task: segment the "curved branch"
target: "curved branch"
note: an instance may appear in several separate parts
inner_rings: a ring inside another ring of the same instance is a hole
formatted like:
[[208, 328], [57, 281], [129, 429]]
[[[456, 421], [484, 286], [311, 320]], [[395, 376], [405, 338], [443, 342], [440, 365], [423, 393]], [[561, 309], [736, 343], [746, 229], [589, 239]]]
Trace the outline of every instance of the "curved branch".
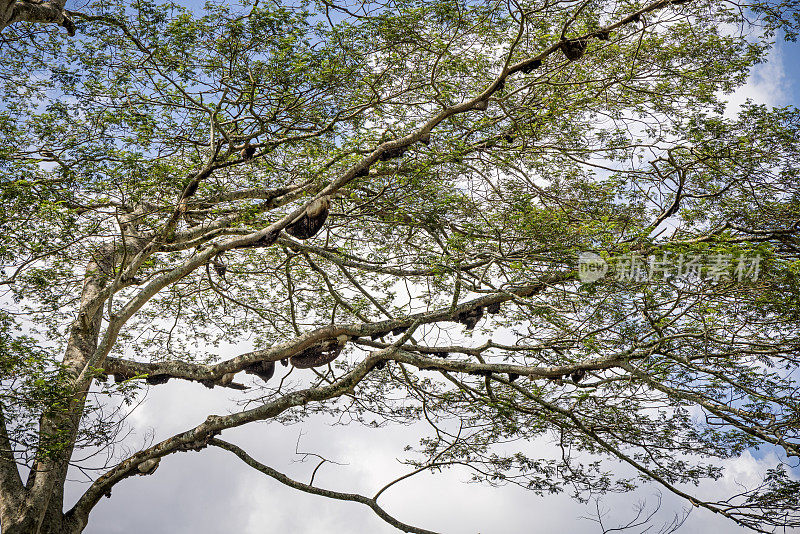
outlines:
[[365, 505], [372, 509], [379, 517], [392, 526], [404, 532], [423, 534], [436, 534], [436, 532], [406, 524], [389, 515], [374, 499], [358, 494], [341, 492], [319, 488], [292, 479], [274, 469], [255, 460], [239, 447], [226, 441], [214, 438], [209, 441], [209, 444], [232, 452], [248, 465], [289, 487], [308, 493], [338, 500], [357, 502]]
[[522, 393], [526, 397], [552, 412], [557, 413], [570, 420], [578, 429], [613, 456], [630, 465], [642, 474], [657, 482], [672, 493], [689, 501], [693, 506], [706, 508], [710, 511], [724, 516], [737, 524], [766, 534], [768, 531], [757, 528], [753, 525], [748, 525], [735, 516], [716, 504], [695, 499], [692, 495], [681, 490], [659, 475], [604, 439], [590, 426], [585, 425], [571, 410], [562, 408], [528, 392], [521, 388], [514, 386], [516, 390]]
[[[251, 409], [223, 416], [211, 415], [200, 425], [171, 437], [124, 460], [97, 479], [80, 498], [75, 505], [66, 515], [67, 520], [86, 526], [89, 513], [103, 495], [109, 493], [115, 484], [124, 479], [136, 474], [138, 465], [145, 461], [162, 457], [179, 451], [200, 450], [208, 445], [209, 441], [225, 429], [238, 427], [250, 422], [272, 418], [292, 408], [314, 402], [318, 402], [343, 395], [353, 390], [379, 362], [389, 358], [398, 350], [397, 346], [373, 352], [349, 372], [330, 384], [318, 387], [305, 389], [290, 393]], [[406, 341], [413, 330], [412, 327], [398, 342], [398, 344]]]

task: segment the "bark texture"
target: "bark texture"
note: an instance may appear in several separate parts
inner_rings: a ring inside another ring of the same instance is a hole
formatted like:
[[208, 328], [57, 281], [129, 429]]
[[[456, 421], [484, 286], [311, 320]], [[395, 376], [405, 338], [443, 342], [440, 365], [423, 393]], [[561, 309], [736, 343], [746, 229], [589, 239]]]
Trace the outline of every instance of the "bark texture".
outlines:
[[57, 0], [42, 2], [23, 0], [0, 0], [0, 12], [3, 16], [0, 20], [0, 31], [12, 24], [18, 22], [47, 23], [54, 23], [64, 27], [70, 36], [75, 35], [75, 25], [64, 9], [65, 2]]

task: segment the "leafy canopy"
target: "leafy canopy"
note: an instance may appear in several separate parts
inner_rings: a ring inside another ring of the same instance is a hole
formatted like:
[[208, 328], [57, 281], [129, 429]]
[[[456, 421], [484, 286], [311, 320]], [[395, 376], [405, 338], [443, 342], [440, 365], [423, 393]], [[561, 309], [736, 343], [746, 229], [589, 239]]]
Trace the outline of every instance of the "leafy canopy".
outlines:
[[[86, 397], [87, 388], [132, 400], [148, 378], [159, 375], [220, 386], [226, 374], [297, 355], [311, 345], [345, 336], [344, 353], [330, 365], [310, 371], [282, 366], [269, 382], [256, 377], [240, 395], [249, 410], [216, 419], [206, 437], [253, 420], [275, 418], [289, 424], [323, 411], [369, 425], [427, 420], [432, 428], [408, 458], [413, 467], [468, 466], [480, 482], [520, 485], [539, 493], [629, 491], [638, 481], [615, 474], [619, 461], [671, 491], [757, 531], [799, 523], [796, 483], [779, 463], [761, 485], [726, 503], [691, 496], [686, 484], [722, 475], [719, 461], [754, 447], [769, 447], [788, 459], [800, 455], [797, 388], [800, 191], [798, 184], [798, 110], [749, 104], [726, 112], [725, 100], [767, 56], [777, 34], [796, 36], [797, 2], [418, 1], [207, 4], [202, 10], [153, 1], [109, 2], [102, 0], [71, 14], [78, 28], [74, 39], [35, 23], [4, 29], [0, 118], [0, 263], [4, 266], [0, 406], [16, 459], [29, 464], [49, 455], [67, 462], [73, 448], [109, 444], [117, 420], [105, 417], [103, 397]], [[642, 280], [610, 275], [592, 283], [578, 279], [578, 255], [588, 250], [611, 261], [634, 254], [650, 260], [759, 258], [758, 274]], [[109, 480], [98, 480], [70, 513], [79, 515], [142, 460], [181, 451], [189, 438], [178, 436], [119, 462]], [[320, 195], [331, 196], [331, 213], [322, 232], [305, 242], [278, 233]], [[496, 445], [542, 439], [575, 453], [535, 459]], [[40, 415], [62, 410], [82, 422], [78, 433], [54, 415], [56, 437], [44, 438]], [[459, 314], [484, 310], [474, 331], [459, 324]], [[561, 50], [570, 42], [586, 50], [573, 62]], [[230, 347], [247, 343], [255, 352], [232, 355]], [[121, 383], [97, 385], [110, 373]]]

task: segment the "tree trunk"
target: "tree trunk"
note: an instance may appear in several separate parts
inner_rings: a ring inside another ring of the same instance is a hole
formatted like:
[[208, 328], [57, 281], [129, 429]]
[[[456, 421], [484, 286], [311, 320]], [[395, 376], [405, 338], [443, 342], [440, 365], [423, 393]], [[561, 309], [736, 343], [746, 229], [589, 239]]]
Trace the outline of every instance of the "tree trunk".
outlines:
[[[79, 534], [85, 525], [78, 525], [76, 521], [65, 521], [63, 510], [63, 492], [68, 469], [76, 441], [91, 377], [80, 380], [80, 376], [96, 350], [101, 329], [103, 302], [97, 297], [109, 281], [113, 272], [114, 257], [113, 250], [109, 245], [98, 249], [96, 255], [87, 265], [78, 316], [70, 330], [70, 336], [62, 362], [71, 377], [72, 394], [69, 398], [69, 410], [44, 413], [40, 420], [39, 432], [40, 440], [44, 440], [47, 436], [58, 436], [60, 449], [36, 460], [25, 485], [17, 484], [7, 468], [0, 483], [0, 520], [2, 524], [2, 534]], [[5, 436], [5, 426], [0, 432]], [[10, 465], [15, 471], [17, 465]]]

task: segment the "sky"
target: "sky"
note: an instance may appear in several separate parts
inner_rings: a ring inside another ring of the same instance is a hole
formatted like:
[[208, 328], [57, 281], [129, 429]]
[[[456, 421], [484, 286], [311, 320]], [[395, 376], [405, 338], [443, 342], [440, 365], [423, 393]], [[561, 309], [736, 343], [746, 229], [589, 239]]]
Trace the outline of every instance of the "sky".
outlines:
[[[210, 448], [197, 452], [181, 453], [164, 458], [154, 475], [128, 479], [116, 487], [110, 499], [103, 499], [93, 512], [86, 533], [125, 533], [133, 531], [170, 534], [233, 532], [248, 534], [271, 532], [329, 533], [334, 532], [369, 532], [377, 534], [397, 532], [363, 506], [300, 493], [260, 474], [226, 451]], [[599, 532], [597, 525], [584, 517], [594, 512], [594, 502], [583, 506], [563, 496], [541, 497], [514, 487], [494, 488], [464, 483], [469, 474], [455, 469], [435, 476], [424, 475], [405, 481], [387, 492], [381, 504], [399, 520], [444, 533], [518, 533], [567, 531], [572, 533]], [[295, 451], [313, 452], [332, 460], [318, 471], [314, 484], [324, 488], [372, 494], [384, 484], [407, 471], [397, 460], [410, 436], [417, 436], [414, 428], [367, 429], [354, 426], [335, 426], [326, 419], [311, 419], [301, 427], [287, 427], [271, 422], [223, 433], [221, 438], [238, 444], [258, 460], [306, 483], [319, 461], [301, 462]], [[154, 426], [157, 441], [202, 420], [207, 412], [220, 413], [219, 403], [227, 394], [219, 390], [209, 391], [198, 384], [180, 383], [171, 388], [153, 388], [146, 403], [135, 411], [130, 422], [141, 428]], [[651, 509], [658, 504], [658, 488], [645, 486], [637, 492], [605, 499], [600, 506], [610, 511], [609, 523], [633, 518], [635, 504], [643, 502]], [[736, 483], [756, 482], [764, 467], [747, 454], [742, 459], [729, 463], [729, 472], [723, 480], [700, 488], [707, 495], [734, 491]], [[681, 532], [737, 532], [712, 514], [694, 509]], [[664, 494], [660, 520], [667, 521], [686, 507], [679, 500]], [[546, 443], [531, 443], [529, 453], [552, 454], [552, 449]]]
[[[152, 534], [204, 534], [234, 532], [242, 534], [287, 533], [397, 533], [365, 506], [308, 495], [286, 487], [245, 465], [231, 453], [211, 447], [198, 452], [179, 453], [164, 458], [154, 475], [128, 478], [114, 489], [111, 499], [102, 499], [91, 515], [86, 534], [145, 532]], [[541, 497], [514, 487], [493, 488], [464, 482], [469, 474], [461, 470], [451, 470], [435, 476], [424, 474], [402, 482], [384, 494], [380, 503], [400, 521], [441, 532], [472, 534], [518, 534], [538, 532], [600, 533], [598, 525], [585, 517], [594, 514], [596, 503], [581, 504], [561, 495]], [[403, 446], [420, 433], [411, 428], [367, 429], [353, 425], [341, 426], [324, 418], [312, 418], [299, 427], [267, 422], [224, 432], [221, 437], [242, 447], [256, 459], [306, 483], [318, 463], [295, 451], [318, 453], [331, 461], [318, 471], [314, 482], [321, 487], [370, 494], [408, 470], [397, 460], [403, 456]], [[150, 390], [146, 400], [133, 411], [128, 420], [138, 434], [124, 444], [133, 451], [150, 428], [156, 441], [202, 422], [209, 413], [225, 413], [236, 408], [226, 390], [208, 390], [199, 384], [176, 381]], [[773, 106], [800, 105], [800, 44], [781, 43], [768, 60], [754, 71], [748, 84], [730, 98], [734, 104], [749, 98]], [[757, 481], [768, 465], [775, 464], [770, 451], [726, 461], [726, 475], [719, 481], [706, 483], [696, 490], [703, 496], [736, 492], [737, 484]], [[599, 507], [608, 511], [606, 527], [632, 519], [639, 502], [651, 510], [659, 504], [659, 488], [646, 484], [634, 493], [604, 497]], [[693, 509], [679, 532], [686, 534], [715, 532], [736, 533], [743, 530], [705, 510]], [[656, 522], [669, 521], [688, 507], [685, 502], [661, 490], [661, 506]], [[70, 474], [75, 481], [67, 486], [68, 507], [87, 487], [77, 472]], [[529, 443], [530, 453], [553, 451], [546, 442]]]
[[781, 66], [783, 70], [783, 79], [786, 103], [796, 106], [800, 106], [800, 42], [790, 43], [782, 42], [779, 48], [781, 60]]
[[769, 56], [769, 61], [754, 70], [747, 85], [739, 89], [731, 98], [732, 103], [741, 103], [747, 98], [772, 106], [800, 106], [800, 42], [789, 42], [781, 40]]

